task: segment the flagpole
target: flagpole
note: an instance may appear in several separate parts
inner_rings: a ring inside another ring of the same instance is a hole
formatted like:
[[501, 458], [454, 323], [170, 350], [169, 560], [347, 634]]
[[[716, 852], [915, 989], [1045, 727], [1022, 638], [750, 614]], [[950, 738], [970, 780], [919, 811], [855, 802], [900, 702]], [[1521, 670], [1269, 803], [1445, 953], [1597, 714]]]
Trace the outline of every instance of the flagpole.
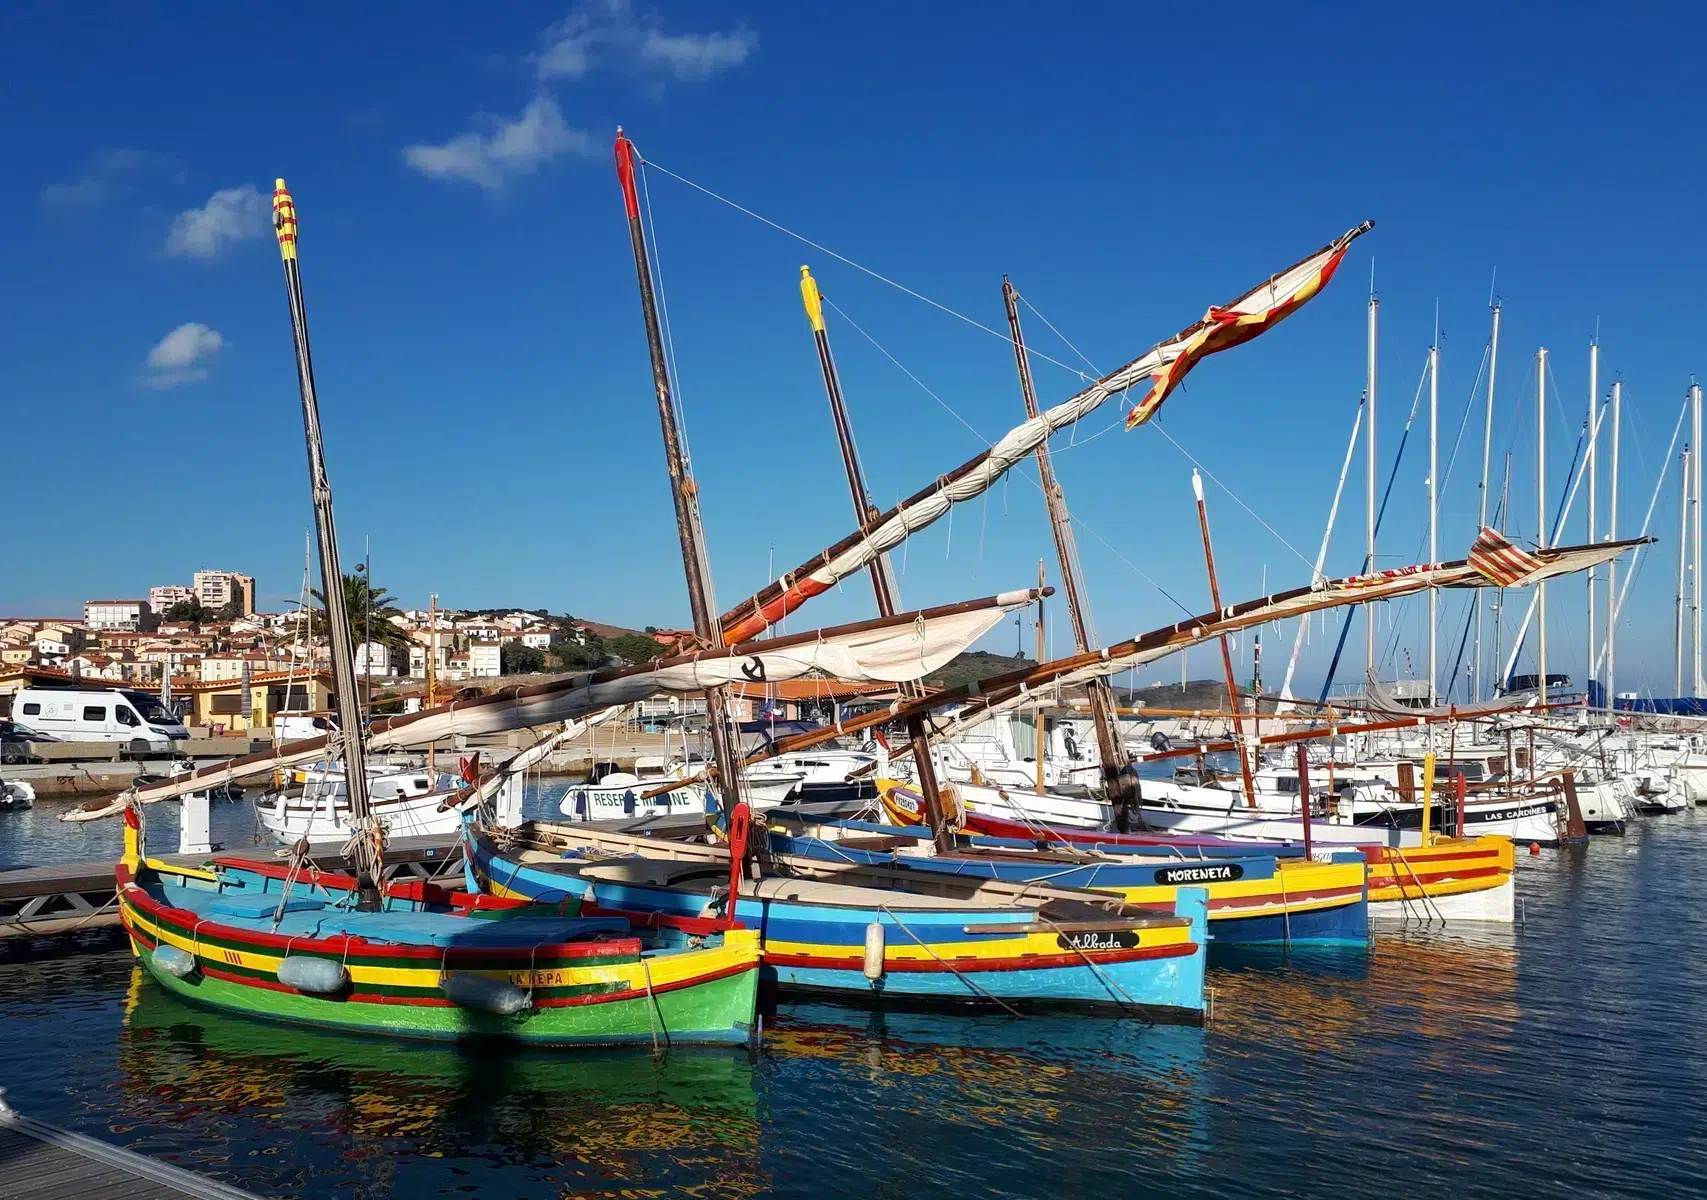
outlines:
[[[1439, 357], [1437, 328], [1435, 344], [1429, 350], [1430, 394], [1429, 398], [1430, 420], [1428, 497], [1428, 560], [1432, 564], [1438, 561], [1438, 385]], [[1431, 708], [1437, 703], [1437, 649], [1438, 591], [1431, 588], [1428, 595], [1428, 703]]]
[[1685, 625], [1684, 621], [1688, 548], [1688, 532], [1689, 503], [1692, 481], [1691, 445], [1687, 441], [1681, 453], [1680, 514], [1677, 578], [1674, 624], [1674, 694], [1680, 698], [1683, 694], [1683, 673]]
[[[1490, 479], [1490, 463], [1493, 434], [1494, 384], [1497, 367], [1501, 311], [1501, 307], [1496, 300], [1492, 305], [1492, 327], [1490, 339], [1489, 366], [1485, 413], [1481, 481], [1479, 497], [1478, 530], [1487, 526], [1487, 503]], [[1474, 691], [1473, 699], [1479, 703], [1484, 697], [1482, 661], [1483, 618], [1485, 603], [1479, 590], [1475, 598], [1475, 647], [1473, 659]], [[1497, 662], [1498, 652], [1496, 646], [1495, 657]]]
[[[1585, 470], [1587, 474], [1587, 495], [1586, 540], [1590, 543], [1596, 542], [1597, 514], [1597, 455], [1598, 425], [1596, 408], [1598, 395], [1599, 361], [1599, 346], [1597, 337], [1590, 348], [1588, 415], [1589, 438], [1585, 455]], [[1587, 679], [1585, 683], [1585, 701], [1594, 679], [1595, 643], [1597, 639], [1597, 582], [1598, 568], [1591, 568], [1586, 574]]]
[[[1376, 545], [1378, 510], [1377, 413], [1377, 364], [1379, 301], [1374, 292], [1372, 264], [1371, 285], [1367, 311], [1366, 385], [1368, 412], [1366, 434], [1366, 548], [1365, 572], [1373, 572], [1376, 568]], [[1375, 676], [1375, 608], [1365, 603], [1364, 612], [1366, 641], [1365, 690], [1369, 688]]]
[[[1537, 487], [1538, 545], [1546, 548], [1550, 543], [1547, 526], [1545, 477], [1546, 473], [1546, 411], [1546, 381], [1548, 352], [1544, 346], [1537, 353]], [[1546, 581], [1542, 580], [1536, 584], [1536, 600], [1539, 611], [1538, 636], [1539, 702], [1545, 706], [1547, 699], [1547, 624]]]
[[[1699, 698], [1707, 688], [1707, 682], [1703, 678], [1702, 615], [1703, 566], [1702, 561], [1702, 472], [1698, 459], [1691, 480], [1691, 559], [1693, 575], [1691, 581], [1692, 605], [1691, 627], [1692, 639], [1693, 684], [1692, 695]], [[1699, 459], [1703, 433], [1702, 390], [1699, 384], [1691, 384], [1692, 444]]]
[[[1615, 381], [1612, 387], [1611, 402], [1612, 414], [1608, 528], [1606, 537], [1608, 541], [1617, 540], [1622, 381]], [[1611, 601], [1617, 594], [1616, 581], [1617, 577], [1616, 560], [1608, 564], [1608, 600], [1605, 654], [1605, 687], [1609, 707], [1616, 709], [1615, 672], [1615, 653], [1617, 606]]]
[[[1254, 781], [1244, 742], [1236, 678], [1227, 637], [1223, 635], [1219, 638], [1224, 674], [1235, 741], [1238, 747], [1241, 776], [1248, 807], [1255, 807]], [[1223, 611], [1220, 596], [1201, 477], [1194, 467], [1192, 480], [1209, 582], [1212, 604], [1218, 613]]]
[[[857, 522], [864, 529], [877, 514], [864, 478], [822, 312], [822, 298], [808, 267], [802, 265], [800, 286], [803, 303], [811, 326]], [[947, 851], [953, 847], [953, 832], [948, 823], [923, 715], [914, 715], [906, 721], [926, 818], [939, 850]], [[887, 552], [876, 555], [867, 566], [880, 616], [893, 617], [899, 610], [898, 588]], [[905, 698], [913, 698], [921, 693], [914, 685], [903, 685], [900, 690]]]

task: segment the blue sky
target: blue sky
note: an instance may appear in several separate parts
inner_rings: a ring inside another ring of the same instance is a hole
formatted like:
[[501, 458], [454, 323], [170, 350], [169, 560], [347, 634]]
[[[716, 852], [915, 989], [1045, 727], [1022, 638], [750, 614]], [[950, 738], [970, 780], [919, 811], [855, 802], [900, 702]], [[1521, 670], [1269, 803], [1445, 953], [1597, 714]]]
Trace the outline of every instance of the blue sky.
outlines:
[[[1513, 450], [1513, 529], [1534, 535], [1533, 352], [1547, 344], [1561, 395], [1550, 430], [1550, 491], [1563, 479], [1588, 402], [1587, 343], [1599, 328], [1604, 382], [1626, 381], [1623, 523], [1638, 525], [1699, 351], [1703, 105], [1691, 58], [1703, 24], [1692, 9], [1555, 5], [1544, 20], [1499, 5], [1224, 7], [1213, 14], [1129, 6], [969, 5], [577, 5], [296, 7], [284, 24], [272, 9], [39, 5], [10, 11], [0, 62], [12, 165], [0, 181], [8, 489], [29, 545], [0, 572], [0, 612], [71, 612], [92, 595], [133, 594], [207, 566], [251, 571], [270, 604], [297, 593], [310, 514], [283, 289], [264, 209], [275, 174], [296, 192], [308, 309], [346, 564], [372, 536], [376, 578], [408, 604], [522, 604], [637, 625], [684, 623], [686, 609], [624, 223], [608, 151], [620, 121], [646, 156], [982, 323], [999, 327], [1002, 273], [1098, 367], [1113, 367], [1366, 217], [1377, 220], [1328, 291], [1272, 335], [1204, 364], [1164, 410], [1162, 425], [1277, 531], [1267, 532], [1220, 488], [1209, 491], [1226, 598], [1305, 582], [1362, 385], [1364, 309], [1372, 257], [1383, 303], [1381, 441], [1391, 455], [1440, 311], [1444, 464], [1486, 343], [1491, 275], [1505, 304], [1494, 455]], [[654, 172], [649, 181], [686, 415], [724, 607], [793, 565], [846, 532], [851, 518], [796, 281], [810, 262], [830, 299], [937, 395], [930, 395], [832, 311], [832, 334], [873, 490], [887, 504], [969, 457], [1016, 420], [1021, 406], [1006, 344]], [[1102, 636], [1111, 641], [1180, 615], [1144, 574], [1196, 611], [1208, 607], [1185, 456], [1153, 429], [1124, 434], [1111, 407], [1056, 443]], [[1050, 548], [1036, 486], [1017, 477], [916, 540], [898, 562], [908, 603], [938, 603], [1026, 584]], [[1668, 689], [1676, 468], [1659, 500], [1654, 553], [1626, 613], [1621, 676]], [[1384, 537], [1384, 566], [1422, 547], [1426, 433], [1420, 417]], [[1459, 556], [1474, 535], [1478, 413], [1442, 500], [1442, 556]], [[1553, 663], [1581, 674], [1581, 584], [1553, 588]], [[868, 588], [855, 580], [793, 618], [794, 629], [870, 614]], [[1328, 563], [1333, 574], [1359, 567], [1363, 505], [1356, 474]], [[1039, 361], [1043, 402], [1065, 398], [1076, 377]], [[1463, 601], [1443, 603], [1443, 660], [1457, 649]], [[1028, 312], [1035, 349], [1078, 361]], [[1420, 668], [1416, 612], [1395, 613]], [[1326, 649], [1313, 635], [1303, 675], [1319, 678]]]

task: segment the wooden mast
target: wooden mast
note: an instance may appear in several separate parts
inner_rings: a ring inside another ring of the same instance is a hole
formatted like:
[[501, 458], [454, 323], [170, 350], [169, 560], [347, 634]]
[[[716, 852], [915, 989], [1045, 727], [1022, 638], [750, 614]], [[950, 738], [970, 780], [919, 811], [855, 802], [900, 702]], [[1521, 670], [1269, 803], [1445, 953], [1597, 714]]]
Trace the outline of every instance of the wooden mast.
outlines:
[[377, 885], [383, 874], [382, 833], [371, 812], [365, 768], [364, 733], [353, 651], [353, 635], [346, 606], [333, 516], [332, 495], [326, 468], [297, 251], [297, 218], [292, 197], [283, 179], [277, 179], [273, 199], [273, 221], [283, 263], [298, 373], [323, 593], [327, 605], [332, 668], [339, 728], [333, 741], [341, 744], [351, 829], [350, 855], [359, 885], [360, 907], [370, 910], [378, 906]]
[[[618, 128], [615, 144], [615, 162], [623, 194], [639, 288], [666, 459], [678, 527], [695, 637], [707, 648], [722, 646], [722, 640], [711, 606], [704, 533], [698, 501], [698, 489], [683, 452], [635, 183], [635, 157], [632, 144]], [[718, 771], [722, 801], [733, 822], [734, 809], [741, 803], [740, 757], [731, 735], [726, 686], [706, 690], [708, 727]]]
[[[1121, 737], [1112, 685], [1105, 677], [1086, 684], [1102, 768], [1105, 799], [1113, 808], [1118, 830], [1128, 831], [1133, 823], [1132, 805], [1138, 794], [1137, 779]], [[1077, 650], [1082, 653], [1092, 649], [1089, 625], [1084, 612], [1082, 581], [1070, 515], [1054, 471], [1047, 440], [1043, 441], [1035, 453], [1060, 567], [1061, 579]], [[1028, 417], [1035, 418], [1040, 412], [1017, 307], [1017, 292], [1004, 275], [1003, 294], [1020, 383]]]
[[[812, 331], [857, 521], [864, 531], [880, 514], [866, 487], [824, 321], [821, 296], [808, 267], [802, 265], [800, 289]], [[905, 719], [927, 820], [939, 849], [952, 849], [954, 832], [949, 827], [923, 714], [918, 712]], [[900, 611], [898, 588], [887, 552], [876, 556], [868, 566], [878, 610], [881, 617], [891, 617]], [[907, 684], [900, 690], [910, 699], [923, 694], [919, 685]]]
[[[1248, 806], [1255, 807], [1254, 782], [1242, 731], [1238, 690], [1227, 637], [1223, 634], [1219, 640], [1235, 741], [1239, 758], [1242, 781]], [[1192, 479], [1197, 511], [1205, 556], [1212, 603], [1218, 613], [1222, 609], [1202, 484], [1200, 474], [1194, 469]], [[1256, 697], [1253, 702], [1260, 703], [1260, 697]]]

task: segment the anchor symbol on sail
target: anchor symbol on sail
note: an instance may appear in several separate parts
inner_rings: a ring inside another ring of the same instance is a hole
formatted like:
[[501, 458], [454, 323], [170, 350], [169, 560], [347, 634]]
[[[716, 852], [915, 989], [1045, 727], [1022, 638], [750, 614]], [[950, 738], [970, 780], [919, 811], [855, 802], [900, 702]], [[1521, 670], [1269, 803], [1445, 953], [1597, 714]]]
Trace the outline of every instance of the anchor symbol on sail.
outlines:
[[749, 659], [741, 665], [741, 673], [748, 680], [754, 682], [766, 682], [766, 668], [762, 659], [756, 656]]

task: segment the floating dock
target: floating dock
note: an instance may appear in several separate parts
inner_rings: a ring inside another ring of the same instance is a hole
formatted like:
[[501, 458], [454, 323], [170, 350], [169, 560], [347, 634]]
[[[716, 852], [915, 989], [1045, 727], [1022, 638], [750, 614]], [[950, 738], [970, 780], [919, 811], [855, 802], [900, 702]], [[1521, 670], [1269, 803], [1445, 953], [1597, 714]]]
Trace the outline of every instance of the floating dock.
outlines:
[[179, 1197], [194, 1197], [209, 1200], [248, 1200], [248, 1193], [130, 1150], [112, 1146], [88, 1136], [66, 1131], [20, 1114], [8, 1106], [0, 1088], [0, 1200], [162, 1200]]

